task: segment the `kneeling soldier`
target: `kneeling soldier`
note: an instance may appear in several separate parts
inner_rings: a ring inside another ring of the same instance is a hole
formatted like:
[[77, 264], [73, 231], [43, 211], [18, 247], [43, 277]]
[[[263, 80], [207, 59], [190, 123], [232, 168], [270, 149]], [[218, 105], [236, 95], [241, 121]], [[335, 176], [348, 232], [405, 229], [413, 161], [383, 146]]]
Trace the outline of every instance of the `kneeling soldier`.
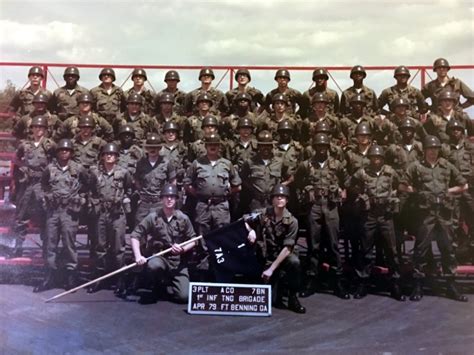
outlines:
[[[161, 286], [165, 286], [167, 294], [175, 301], [179, 303], [186, 303], [188, 298], [189, 276], [187, 261], [185, 255], [189, 251], [195, 246], [195, 242], [190, 243], [182, 247], [179, 244], [196, 236], [191, 222], [187, 216], [176, 208], [178, 193], [176, 186], [172, 184], [168, 184], [163, 187], [161, 193], [162, 207], [147, 215], [135, 228], [131, 235], [131, 244], [135, 259], [138, 265], [142, 265], [147, 264], [146, 268], [152, 274], [155, 288]], [[164, 256], [160, 256], [150, 259], [147, 263], [146, 259], [141, 253], [140, 246], [143, 242], [147, 242], [147, 253], [150, 255], [171, 247], [171, 254]], [[147, 240], [149, 235], [152, 239]]]
[[286, 208], [290, 195], [288, 187], [278, 183], [274, 188], [272, 194], [272, 206], [258, 211], [262, 213], [255, 220], [249, 223], [249, 227], [256, 229], [250, 230], [248, 238], [250, 242], [257, 242], [257, 256], [262, 264], [264, 270], [261, 277], [266, 282], [270, 282], [275, 286], [281, 277], [282, 270], [285, 274], [289, 292], [288, 305], [283, 304], [283, 293], [276, 287], [276, 297], [275, 308], [287, 308], [297, 313], [305, 313], [306, 309], [300, 303], [297, 297], [297, 293], [300, 287], [300, 261], [294, 249], [297, 240], [298, 226], [298, 221]]

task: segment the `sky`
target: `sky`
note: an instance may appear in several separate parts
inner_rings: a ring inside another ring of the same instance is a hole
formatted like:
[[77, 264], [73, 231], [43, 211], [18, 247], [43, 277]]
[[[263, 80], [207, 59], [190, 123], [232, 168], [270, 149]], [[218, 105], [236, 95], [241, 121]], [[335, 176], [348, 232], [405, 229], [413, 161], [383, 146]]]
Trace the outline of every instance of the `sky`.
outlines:
[[[435, 58], [444, 57], [452, 64], [474, 64], [474, 0], [359, 1], [240, 0], [200, 1], [170, 0], [166, 1], [42, 0], [0, 0], [0, 62], [64, 63], [150, 65], [233, 65], [310, 66], [352, 66], [358, 64], [369, 66], [432, 65]], [[28, 67], [0, 67], [0, 89], [9, 79], [18, 87], [25, 85]], [[392, 71], [370, 71], [365, 83], [379, 94], [383, 88], [393, 85]], [[275, 87], [274, 70], [253, 71], [253, 85], [265, 92]], [[311, 84], [311, 71], [292, 71], [291, 86], [304, 92]], [[182, 70], [180, 87], [186, 92], [198, 87], [197, 70]], [[90, 89], [98, 84], [98, 69], [82, 69], [80, 84]], [[348, 71], [333, 71], [336, 82], [331, 81], [329, 86], [337, 90], [348, 88], [351, 84]], [[149, 82], [156, 91], [162, 89], [165, 70], [148, 70]], [[460, 78], [474, 89], [474, 70], [451, 70], [450, 75]], [[117, 70], [117, 84], [127, 88], [132, 84], [127, 78], [131, 70]], [[52, 75], [61, 86], [63, 68], [51, 68]], [[226, 75], [219, 87], [223, 92], [229, 89], [229, 79]], [[225, 71], [216, 71], [217, 81], [224, 76]], [[48, 89], [53, 90], [58, 86], [50, 79]], [[420, 86], [420, 75], [412, 81], [415, 86]]]

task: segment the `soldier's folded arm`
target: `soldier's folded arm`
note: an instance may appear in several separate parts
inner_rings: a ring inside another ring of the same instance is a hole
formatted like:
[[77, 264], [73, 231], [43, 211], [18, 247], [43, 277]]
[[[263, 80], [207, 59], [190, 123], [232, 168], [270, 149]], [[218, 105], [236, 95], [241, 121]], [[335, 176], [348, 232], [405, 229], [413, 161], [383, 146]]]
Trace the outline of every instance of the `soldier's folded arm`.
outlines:
[[293, 248], [289, 246], [285, 246], [280, 252], [276, 259], [274, 260], [270, 266], [270, 267], [263, 271], [262, 275], [260, 276], [262, 277], [264, 281], [268, 281], [271, 277], [273, 273], [279, 266], [291, 253]]

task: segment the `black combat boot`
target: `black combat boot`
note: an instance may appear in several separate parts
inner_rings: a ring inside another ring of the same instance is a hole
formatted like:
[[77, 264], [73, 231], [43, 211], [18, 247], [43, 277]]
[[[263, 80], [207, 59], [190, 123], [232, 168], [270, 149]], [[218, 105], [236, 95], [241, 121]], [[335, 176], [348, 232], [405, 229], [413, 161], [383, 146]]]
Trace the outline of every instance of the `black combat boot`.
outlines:
[[124, 298], [127, 296], [127, 292], [126, 283], [124, 277], [121, 275], [119, 275], [116, 282], [116, 286], [114, 292], [115, 296], [119, 297], [120, 298]]
[[[91, 285], [87, 287], [87, 293], [91, 293], [90, 294], [98, 292], [101, 290], [106, 288], [106, 284], [105, 281], [107, 280], [101, 280], [103, 281], [98, 281]], [[92, 273], [92, 278], [93, 280], [103, 276], [103, 272], [96, 271]]]
[[23, 244], [24, 240], [22, 238], [18, 238], [18, 236], [15, 240], [15, 244], [12, 251], [11, 256], [14, 258], [19, 258], [23, 256]]
[[43, 281], [34, 288], [33, 291], [35, 293], [43, 292], [44, 291], [54, 288], [56, 283], [56, 278], [55, 271], [53, 270], [48, 270]]
[[350, 299], [350, 295], [346, 288], [344, 286], [342, 281], [340, 277], [337, 277], [335, 281], [334, 288], [334, 294], [338, 297], [345, 300]]
[[74, 288], [78, 285], [77, 279], [77, 275], [75, 270], [67, 270], [66, 273], [65, 288], [66, 290], [70, 290]]
[[361, 299], [367, 296], [368, 292], [367, 288], [367, 284], [365, 280], [359, 280], [359, 283], [353, 297], [355, 298], [353, 299]]
[[308, 276], [308, 278], [303, 289], [300, 293], [300, 296], [304, 298], [307, 297], [308, 297], [316, 292], [316, 276], [312, 275], [313, 276]]
[[410, 300], [413, 301], [420, 301], [423, 297], [423, 285], [422, 280], [418, 279], [414, 281], [416, 282], [415, 283], [414, 288], [410, 296]]
[[283, 292], [280, 291], [282, 290], [277, 290], [276, 298], [274, 303], [273, 306], [278, 309], [286, 309], [288, 308], [286, 304], [284, 303], [283, 298]]
[[398, 301], [404, 302], [405, 300], [406, 302], [406, 298], [403, 294], [400, 287], [398, 280], [392, 280], [391, 287], [391, 297]]
[[296, 292], [290, 292], [288, 300], [288, 309], [297, 313], [302, 314], [306, 313], [306, 309], [300, 303], [297, 297]]
[[454, 278], [449, 278], [447, 281], [447, 289], [446, 293], [447, 297], [460, 302], [468, 302], [468, 297], [460, 293], [455, 284], [455, 282]]

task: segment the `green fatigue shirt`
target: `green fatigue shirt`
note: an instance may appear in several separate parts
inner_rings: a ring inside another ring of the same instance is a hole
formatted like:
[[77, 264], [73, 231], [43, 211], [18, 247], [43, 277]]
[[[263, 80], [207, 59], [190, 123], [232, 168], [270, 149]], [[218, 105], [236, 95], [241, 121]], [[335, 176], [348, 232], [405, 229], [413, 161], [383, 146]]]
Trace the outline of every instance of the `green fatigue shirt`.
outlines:
[[[382, 114], [390, 114], [390, 105], [395, 98], [403, 98], [407, 100], [409, 104], [408, 113], [410, 115], [415, 115], [417, 112], [422, 113], [426, 112], [427, 108], [425, 103], [425, 99], [423, 95], [420, 90], [410, 85], [403, 89], [400, 88], [396, 85], [390, 87], [383, 90], [378, 99], [378, 106]], [[388, 111], [384, 109], [385, 105], [389, 106], [388, 107]]]
[[301, 117], [307, 117], [311, 115], [312, 111], [312, 105], [311, 101], [315, 93], [320, 92], [325, 93], [328, 100], [327, 108], [327, 112], [331, 115], [337, 115], [339, 112], [339, 101], [340, 101], [338, 93], [336, 91], [329, 88], [322, 90], [316, 87], [313, 87], [303, 93], [304, 106], [303, 109], [305, 113]]
[[21, 140], [15, 155], [15, 181], [21, 183], [26, 182], [30, 182], [33, 180], [39, 181], [43, 172], [48, 164], [52, 161], [55, 153], [55, 144], [50, 138], [42, 137], [38, 143], [36, 143], [32, 140]]
[[347, 178], [347, 173], [342, 163], [330, 156], [323, 162], [319, 162], [312, 158], [299, 163], [295, 173], [295, 178], [294, 185], [302, 195], [299, 199], [301, 202], [312, 203], [310, 194], [319, 199], [323, 198], [333, 202], [340, 202], [340, 189], [344, 188], [345, 181]]
[[143, 112], [141, 112], [137, 115], [135, 117], [131, 117], [128, 112], [123, 112], [116, 117], [113, 124], [113, 129], [117, 138], [121, 126], [127, 124], [133, 127], [135, 135], [136, 142], [145, 140], [148, 134], [153, 133], [158, 133], [155, 120]]
[[44, 113], [40, 113], [36, 111], [33, 111], [28, 114], [21, 117], [15, 124], [12, 131], [12, 135], [18, 139], [22, 139], [31, 138], [31, 132], [30, 125], [31, 127], [31, 122], [34, 117], [42, 115], [47, 117], [48, 125], [45, 136], [56, 140], [56, 133], [59, 129], [62, 123], [59, 119], [57, 115], [54, 115], [47, 111]]
[[230, 114], [235, 113], [236, 109], [234, 104], [234, 100], [237, 95], [241, 93], [245, 93], [250, 95], [252, 100], [251, 102], [250, 109], [251, 112], [257, 112], [258, 108], [264, 105], [264, 98], [263, 93], [259, 90], [253, 87], [247, 85], [244, 91], [240, 91], [238, 87], [231, 90], [226, 93], [226, 97], [230, 107]]
[[210, 108], [210, 113], [214, 115], [218, 114], [221, 115], [226, 115], [229, 110], [229, 105], [225, 94], [221, 91], [212, 87], [207, 91], [203, 90], [202, 88], [198, 88], [190, 92], [186, 95], [185, 104], [186, 115], [197, 114], [198, 110], [196, 102], [199, 95], [207, 93], [210, 96], [213, 103]]
[[179, 141], [172, 144], [166, 143], [163, 146], [160, 152], [160, 154], [165, 160], [169, 160], [173, 163], [177, 170], [177, 179], [178, 183], [182, 183], [186, 169], [191, 164], [188, 160], [188, 146]]
[[331, 130], [330, 136], [339, 142], [343, 140], [344, 136], [342, 132], [341, 124], [339, 119], [335, 116], [331, 114], [327, 113], [323, 117], [319, 118], [311, 114], [306, 118], [300, 121], [299, 134], [299, 141], [304, 145], [311, 144], [311, 140], [316, 134], [315, 130], [317, 123], [322, 122], [326, 122], [329, 126]]
[[[203, 116], [197, 114], [187, 118], [184, 122], [183, 135], [183, 139], [185, 143], [190, 143], [203, 138], [204, 137], [204, 133], [202, 129], [202, 122], [207, 115]], [[217, 120], [220, 125], [220, 116], [217, 116], [210, 113], [209, 115], [213, 115]]]
[[[474, 102], [474, 93], [464, 82], [459, 79], [452, 77], [445, 85], [441, 85], [441, 83], [436, 79], [429, 82], [423, 87], [421, 91], [425, 98], [425, 99], [430, 98], [431, 100], [431, 110], [435, 112], [438, 107], [438, 101], [437, 96], [443, 91], [448, 90], [453, 91], [458, 94], [458, 98], [463, 97], [472, 103]], [[459, 106], [459, 98], [456, 105]], [[461, 110], [463, 108], [457, 107]]]
[[143, 88], [143, 90], [139, 92], [132, 87], [124, 93], [121, 104], [123, 112], [126, 112], [127, 106], [127, 99], [129, 95], [134, 94], [140, 94], [143, 98], [142, 112], [148, 115], [152, 116], [156, 113], [155, 102], [155, 97], [153, 93], [149, 89]]
[[443, 144], [442, 155], [459, 170], [461, 174], [468, 182], [470, 188], [474, 188], [474, 144], [469, 141], [465, 139], [461, 139], [457, 144], [451, 141], [451, 142], [447, 144]]
[[297, 164], [299, 163], [303, 156], [303, 152], [304, 148], [299, 142], [293, 140], [286, 144], [277, 143], [274, 150], [274, 155], [281, 158], [287, 165], [293, 169], [296, 168]]
[[[172, 92], [167, 88], [165, 88], [158, 93], [156, 97], [159, 98], [162, 93], [172, 93], [174, 96], [174, 102], [173, 111], [178, 115], [182, 116], [186, 114], [185, 109], [185, 104], [186, 96], [187, 94], [183, 91], [179, 89], [177, 89], [174, 93]], [[158, 102], [156, 103], [157, 111], [159, 111], [159, 104]]]
[[122, 89], [116, 85], [112, 85], [110, 92], [103, 87], [103, 84], [101, 84], [90, 91], [93, 98], [95, 102], [95, 110], [99, 115], [107, 120], [111, 125], [115, 118], [120, 112], [122, 102], [124, 94]]
[[232, 163], [236, 169], [240, 172], [243, 165], [245, 161], [249, 160], [256, 156], [257, 152], [257, 142], [255, 138], [252, 138], [249, 142], [245, 143], [239, 139], [235, 140], [228, 140], [227, 147], [226, 151], [227, 157]]
[[59, 88], [55, 90], [50, 101], [52, 114], [53, 113], [57, 114], [59, 118], [63, 121], [72, 116], [79, 114], [79, 109], [78, 104], [76, 100], [82, 94], [89, 94], [89, 91], [85, 88], [77, 84], [74, 89], [70, 90], [64, 86]]
[[128, 170], [117, 165], [109, 172], [106, 171], [103, 164], [99, 164], [91, 167], [90, 172], [89, 188], [90, 190], [90, 200], [93, 206], [98, 209], [97, 212], [106, 212], [123, 214], [123, 200], [126, 198], [130, 198], [132, 191], [132, 178]]
[[88, 141], [84, 142], [80, 137], [81, 136], [77, 136], [73, 139], [74, 147], [74, 154], [72, 159], [77, 163], [88, 169], [94, 165], [98, 164], [100, 152], [102, 148], [106, 143], [104, 140], [99, 137], [95, 136], [91, 137]]
[[[75, 115], [68, 118], [58, 127], [56, 139], [58, 140], [63, 138], [67, 138], [72, 139], [79, 133], [80, 129], [78, 126], [80, 118], [83, 116], [79, 115]], [[95, 123], [94, 134], [99, 137], [107, 141], [112, 141], [114, 134], [112, 126], [102, 117], [95, 113], [90, 113], [86, 116], [92, 117]]]
[[417, 119], [414, 118], [410, 116], [407, 116], [401, 117], [394, 114], [387, 115], [387, 119], [391, 122], [397, 127], [397, 131], [393, 134], [395, 134], [395, 143], [399, 143], [402, 142], [402, 136], [400, 130], [400, 126], [402, 121], [407, 118], [411, 118], [414, 121], [415, 125], [415, 139], [418, 140], [422, 141], [427, 134], [424, 128], [422, 123]]
[[289, 121], [293, 125], [294, 129], [293, 138], [296, 139], [298, 138], [298, 131], [297, 129], [299, 120], [299, 116], [293, 115], [294, 114], [285, 113], [281, 119], [278, 121], [274, 113], [268, 114], [270, 115], [264, 114], [260, 115], [257, 119], [256, 126], [257, 130], [257, 134], [263, 130], [267, 130], [271, 132], [274, 140], [279, 140], [279, 137], [277, 129], [279, 123], [285, 120]]
[[367, 166], [370, 162], [369, 158], [367, 157], [367, 153], [370, 146], [363, 152], [360, 151], [357, 145], [349, 147], [345, 153], [346, 167], [349, 175], [352, 175], [356, 171], [361, 168]]
[[180, 116], [174, 112], [173, 112], [171, 116], [166, 118], [161, 114], [154, 116], [155, 125], [156, 129], [159, 134], [164, 134], [163, 129], [164, 124], [168, 122], [173, 122], [177, 124], [179, 128], [178, 137], [182, 138], [183, 134], [183, 130], [185, 119], [183, 116]]
[[238, 131], [237, 126], [239, 119], [244, 117], [249, 119], [255, 125], [257, 120], [257, 116], [252, 112], [247, 112], [244, 116], [240, 116], [235, 113], [230, 114], [230, 115], [223, 118], [220, 123], [219, 131], [221, 132], [221, 136], [227, 139], [233, 139], [238, 137]]
[[403, 176], [408, 166], [415, 161], [418, 161], [423, 158], [424, 154], [423, 150], [422, 143], [416, 140], [415, 140], [410, 144], [402, 144], [404, 143], [393, 144], [388, 147], [385, 153], [385, 163], [395, 169], [399, 176]]
[[456, 186], [462, 186], [466, 184], [466, 180], [455, 166], [444, 158], [439, 158], [437, 162], [433, 166], [424, 159], [420, 161], [416, 161], [409, 165], [405, 175], [406, 184], [413, 187], [418, 198], [417, 204], [420, 209], [430, 209], [442, 205], [446, 208], [452, 209], [453, 198], [448, 195], [448, 188]]
[[[129, 237], [139, 240], [143, 244], [147, 244], [150, 253], [156, 253], [171, 247], [174, 243], [179, 244], [196, 237], [192, 224], [188, 216], [176, 209], [169, 220], [164, 213], [162, 208], [160, 208], [149, 214], [137, 225]], [[180, 263], [185, 261], [181, 255], [175, 255], [168, 253], [165, 257], [174, 268], [178, 267]]]
[[468, 115], [464, 112], [460, 111], [453, 111], [451, 117], [446, 117], [439, 111], [437, 112], [428, 114], [427, 120], [424, 124], [424, 129], [428, 135], [433, 135], [438, 137], [442, 143], [449, 143], [449, 136], [446, 131], [446, 127], [449, 121], [453, 119], [460, 121], [463, 124], [467, 131], [467, 136], [474, 136], [474, 120], [471, 120]]
[[282, 220], [277, 220], [273, 207], [268, 208], [255, 211], [261, 213], [258, 217], [258, 221], [255, 229], [257, 237], [256, 243], [258, 245], [264, 259], [271, 261], [276, 259], [284, 247], [288, 247], [291, 251], [296, 244], [298, 236], [298, 220], [285, 208], [284, 210]]
[[372, 116], [378, 113], [378, 108], [377, 97], [375, 91], [363, 85], [359, 90], [353, 87], [351, 87], [343, 91], [341, 98], [340, 107], [340, 115], [347, 115], [351, 112], [350, 108], [350, 104], [351, 98], [357, 94], [363, 94], [365, 98], [367, 114]]
[[173, 162], [164, 159], [160, 155], [158, 159], [153, 165], [149, 162], [148, 155], [144, 155], [137, 163], [135, 175], [135, 182], [140, 195], [140, 199], [144, 201], [151, 200], [155, 201], [161, 197], [161, 190], [166, 183], [172, 183], [176, 178], [176, 168]]
[[361, 191], [369, 197], [369, 200], [375, 204], [384, 204], [388, 203], [390, 198], [396, 197], [396, 193], [400, 182], [399, 176], [395, 170], [388, 165], [383, 165], [379, 171], [375, 171], [374, 167], [370, 165], [356, 171], [351, 178], [351, 186], [360, 186]]
[[255, 157], [243, 163], [240, 173], [244, 187], [251, 198], [258, 200], [269, 200], [271, 194], [275, 185], [280, 183], [288, 178], [292, 173], [291, 167], [280, 157], [274, 156], [265, 163], [259, 155], [256, 155]]
[[81, 196], [87, 191], [88, 179], [87, 171], [80, 165], [73, 161], [69, 161], [64, 169], [60, 166], [56, 159], [44, 169], [41, 179], [41, 184], [44, 194], [45, 199], [47, 202], [48, 208], [56, 208], [60, 206], [66, 208], [76, 207], [76, 211], [78, 212], [81, 204]]
[[15, 95], [10, 103], [10, 110], [16, 113], [18, 117], [24, 116], [29, 114], [34, 111], [33, 99], [35, 95], [39, 94], [43, 94], [47, 96], [50, 100], [52, 95], [50, 91], [40, 87], [36, 93], [32, 91], [31, 87], [19, 91]]
[[349, 144], [350, 143], [355, 143], [355, 130], [358, 124], [362, 122], [368, 122], [372, 130], [374, 118], [368, 115], [363, 115], [360, 117], [356, 117], [352, 114], [347, 115], [342, 117], [340, 121], [340, 125], [342, 133]]
[[[331, 141], [330, 146], [328, 151], [330, 156], [335, 159], [340, 161], [343, 165], [344, 167], [346, 163], [344, 151], [341, 146], [339, 142]], [[306, 160], [310, 159], [314, 156], [316, 152], [313, 146], [310, 145], [304, 148], [302, 160]]]
[[[133, 178], [136, 171], [137, 163], [145, 154], [143, 150], [140, 146], [136, 145], [131, 145], [128, 149], [120, 148], [120, 153], [117, 161], [117, 165], [127, 169]], [[120, 146], [120, 142], [116, 142], [117, 145]]]
[[265, 97], [264, 103], [266, 108], [267, 112], [273, 112], [272, 106], [273, 96], [277, 94], [285, 94], [289, 102], [286, 112], [289, 114], [295, 114], [297, 110], [296, 109], [297, 104], [300, 108], [304, 107], [304, 101], [303, 96], [300, 91], [289, 87], [287, 87], [285, 91], [282, 93], [278, 87], [269, 92]]
[[193, 186], [196, 191], [198, 198], [207, 199], [213, 197], [226, 197], [230, 195], [230, 188], [240, 186], [242, 182], [239, 175], [230, 161], [224, 158], [220, 158], [214, 162], [211, 162], [207, 156], [202, 156], [193, 161], [187, 171], [184, 181], [184, 185]]

